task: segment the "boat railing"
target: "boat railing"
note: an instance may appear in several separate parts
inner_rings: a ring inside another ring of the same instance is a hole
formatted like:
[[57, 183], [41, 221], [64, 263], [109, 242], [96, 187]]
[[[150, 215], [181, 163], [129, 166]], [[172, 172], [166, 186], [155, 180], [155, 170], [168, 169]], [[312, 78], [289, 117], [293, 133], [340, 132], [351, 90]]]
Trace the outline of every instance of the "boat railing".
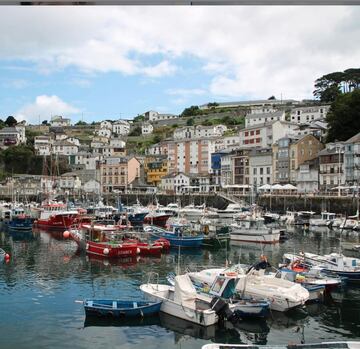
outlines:
[[159, 273], [155, 272], [150, 272], [149, 271], [148, 276], [147, 284], [155, 284], [151, 282], [154, 281], [152, 280], [156, 281], [155, 286], [156, 284], [156, 290], [158, 290], [159, 280]]

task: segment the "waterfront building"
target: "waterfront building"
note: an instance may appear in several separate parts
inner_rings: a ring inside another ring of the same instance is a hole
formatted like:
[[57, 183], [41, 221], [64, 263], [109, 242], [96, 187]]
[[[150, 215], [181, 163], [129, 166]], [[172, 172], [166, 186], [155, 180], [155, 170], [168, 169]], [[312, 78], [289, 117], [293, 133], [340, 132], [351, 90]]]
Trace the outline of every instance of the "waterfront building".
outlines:
[[346, 185], [351, 186], [360, 186], [360, 133], [359, 133], [347, 140], [344, 144], [344, 165]]
[[190, 183], [190, 176], [182, 172], [172, 172], [167, 175], [162, 177], [161, 182], [161, 189], [167, 193], [168, 194], [179, 194], [183, 193], [182, 187], [189, 187]]
[[239, 149], [235, 149], [233, 152], [232, 161], [232, 167], [233, 181], [232, 181], [234, 185], [240, 185], [247, 186], [251, 183], [250, 182], [249, 155], [252, 149], [240, 148]]
[[272, 184], [272, 148], [253, 148], [249, 154], [249, 183], [254, 189], [256, 192], [256, 188], [265, 184]]
[[168, 160], [166, 155], [158, 155], [156, 156], [149, 156], [144, 159], [144, 169], [147, 183], [154, 186], [158, 186], [161, 182], [162, 177], [166, 176], [168, 173], [169, 168], [168, 165]]
[[330, 108], [330, 105], [321, 105], [319, 106], [315, 106], [297, 107], [292, 109], [290, 115], [290, 121], [295, 123], [302, 124], [309, 123], [315, 120], [321, 119], [325, 119], [328, 112]]
[[324, 148], [323, 144], [318, 139], [312, 135], [307, 135], [303, 136], [290, 136], [279, 139], [272, 147], [273, 153], [273, 182], [278, 183], [296, 183], [297, 175], [297, 171], [300, 165], [309, 160], [316, 158], [319, 151]]
[[234, 152], [234, 150], [229, 149], [226, 151], [222, 151], [221, 155], [221, 159], [220, 163], [221, 167], [220, 176], [220, 186], [223, 188], [234, 184], [233, 177], [233, 172], [232, 159]]
[[341, 186], [345, 186], [346, 178], [344, 168], [344, 142], [339, 142], [337, 143], [330, 143], [326, 144], [326, 148], [318, 153], [319, 163], [319, 182], [320, 190], [326, 191], [335, 187]]
[[92, 179], [83, 184], [82, 188], [85, 193], [88, 194], [94, 194], [99, 195], [100, 193], [101, 186], [99, 182], [96, 180]]
[[65, 173], [60, 176], [59, 185], [59, 189], [68, 195], [75, 195], [80, 193], [81, 187], [81, 181], [78, 176], [79, 175], [75, 172], [69, 172]]
[[71, 120], [68, 118], [64, 118], [61, 116], [52, 116], [51, 119], [50, 123], [51, 127], [67, 127], [71, 126]]
[[127, 187], [128, 181], [128, 159], [125, 157], [107, 157], [99, 162], [100, 178], [101, 189], [103, 193], [109, 193], [114, 191], [118, 191], [125, 192]]
[[314, 193], [318, 192], [319, 186], [319, 158], [314, 158], [316, 159], [309, 160], [300, 165], [297, 171], [297, 177], [296, 181], [297, 193]]

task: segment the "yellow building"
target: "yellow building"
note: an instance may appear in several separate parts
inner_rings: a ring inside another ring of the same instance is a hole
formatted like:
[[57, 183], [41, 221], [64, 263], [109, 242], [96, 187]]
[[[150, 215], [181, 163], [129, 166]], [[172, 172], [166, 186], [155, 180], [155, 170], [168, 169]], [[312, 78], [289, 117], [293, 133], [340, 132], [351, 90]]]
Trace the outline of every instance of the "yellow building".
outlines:
[[167, 157], [165, 156], [157, 155], [159, 156], [150, 156], [146, 158], [145, 157], [144, 166], [144, 170], [146, 178], [147, 183], [151, 185], [158, 186], [161, 182], [161, 178], [166, 175], [168, 174], [169, 169]]

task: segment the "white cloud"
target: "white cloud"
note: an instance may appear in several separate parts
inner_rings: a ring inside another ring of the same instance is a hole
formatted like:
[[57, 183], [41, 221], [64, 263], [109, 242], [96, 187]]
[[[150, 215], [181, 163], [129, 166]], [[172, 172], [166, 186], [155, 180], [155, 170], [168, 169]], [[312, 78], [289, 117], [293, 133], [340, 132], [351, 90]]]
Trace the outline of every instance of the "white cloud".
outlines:
[[203, 95], [207, 92], [205, 91], [207, 90], [195, 88], [193, 89], [173, 88], [175, 89], [170, 89], [166, 90], [166, 92], [168, 95], [172, 95], [184, 97], [187, 97], [195, 95]]
[[237, 98], [244, 96], [251, 98], [264, 98], [282, 93], [287, 98], [310, 97], [314, 80], [325, 73], [357, 66], [360, 59], [360, 46], [355, 44], [360, 36], [359, 8], [335, 6], [281, 7], [277, 6], [261, 7], [242, 6], [210, 7], [99, 7], [65, 7], [61, 8], [43, 7], [4, 7], [0, 13], [0, 59], [32, 62], [41, 71], [47, 73], [71, 66], [87, 73], [98, 73], [119, 72], [126, 75], [142, 75], [148, 78], [157, 78], [189, 70], [193, 58], [202, 64], [202, 72], [211, 80], [209, 90], [212, 94], [209, 99], [226, 97]]
[[28, 87], [30, 84], [30, 82], [24, 79], [11, 79], [13, 80], [8, 80], [2, 84], [5, 87], [10, 87], [16, 89], [22, 89]]
[[65, 102], [55, 95], [49, 96], [45, 95], [41, 95], [36, 97], [35, 101], [33, 103], [27, 104], [20, 108], [15, 114], [16, 118], [20, 120], [25, 120], [30, 123], [39, 123], [39, 118], [42, 120], [50, 120], [51, 116], [55, 115], [70, 116], [73, 114], [79, 114], [81, 111], [77, 108]]

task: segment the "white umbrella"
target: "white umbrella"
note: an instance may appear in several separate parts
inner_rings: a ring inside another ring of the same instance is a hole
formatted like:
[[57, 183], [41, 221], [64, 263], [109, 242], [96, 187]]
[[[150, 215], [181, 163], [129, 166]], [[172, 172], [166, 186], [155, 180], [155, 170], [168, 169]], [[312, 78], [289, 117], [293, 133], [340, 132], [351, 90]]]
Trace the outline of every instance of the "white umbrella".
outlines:
[[297, 186], [296, 188], [295, 186], [290, 184], [287, 184], [283, 186], [283, 189], [286, 190], [297, 190]]
[[275, 190], [282, 190], [283, 188], [283, 186], [279, 184], [276, 184], [272, 186], [272, 189]]
[[270, 190], [271, 189], [271, 185], [269, 184], [265, 184], [261, 186], [257, 189], [262, 190]]

